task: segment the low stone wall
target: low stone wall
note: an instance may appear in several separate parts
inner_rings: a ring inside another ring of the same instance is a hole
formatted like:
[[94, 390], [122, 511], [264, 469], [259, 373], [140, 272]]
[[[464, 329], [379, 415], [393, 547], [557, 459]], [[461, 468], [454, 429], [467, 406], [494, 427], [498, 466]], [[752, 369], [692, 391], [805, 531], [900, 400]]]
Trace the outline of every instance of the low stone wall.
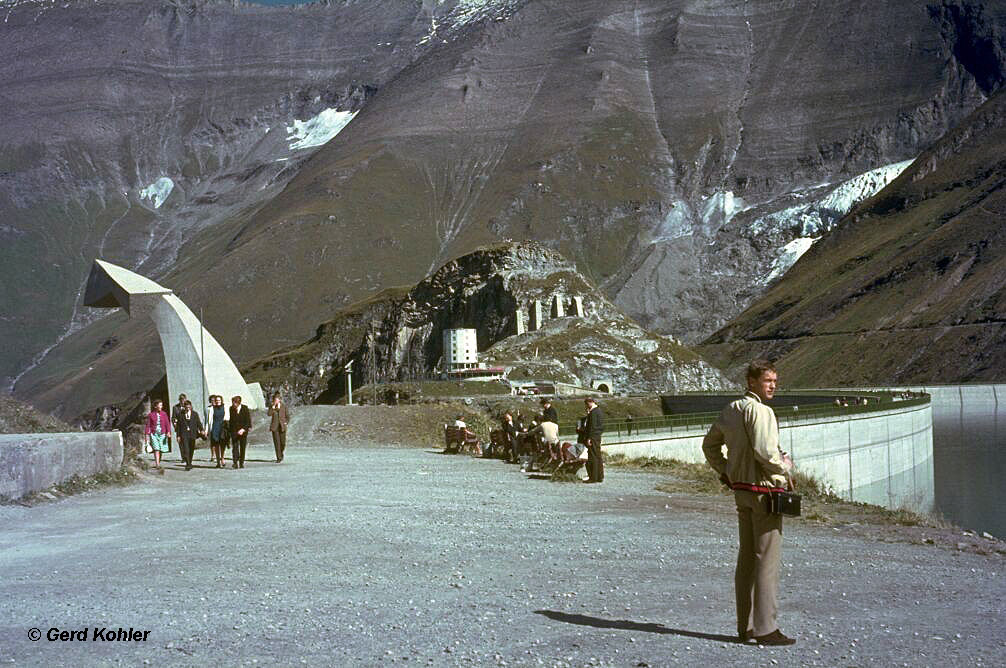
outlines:
[[[934, 486], [932, 412], [931, 405], [927, 403], [851, 415], [799, 420], [789, 416], [779, 429], [782, 447], [792, 454], [798, 467], [832, 488], [841, 498], [878, 505], [893, 509], [904, 508], [928, 512], [934, 508]], [[704, 462], [701, 444], [707, 425], [673, 432], [639, 434], [604, 443], [605, 452], [632, 457], [650, 457], [695, 462]]]
[[87, 432], [36, 434], [0, 434], [0, 498], [17, 499], [33, 492], [43, 490], [77, 476], [85, 477], [104, 472], [116, 470], [121, 466], [123, 458], [123, 441], [121, 431], [108, 432]]

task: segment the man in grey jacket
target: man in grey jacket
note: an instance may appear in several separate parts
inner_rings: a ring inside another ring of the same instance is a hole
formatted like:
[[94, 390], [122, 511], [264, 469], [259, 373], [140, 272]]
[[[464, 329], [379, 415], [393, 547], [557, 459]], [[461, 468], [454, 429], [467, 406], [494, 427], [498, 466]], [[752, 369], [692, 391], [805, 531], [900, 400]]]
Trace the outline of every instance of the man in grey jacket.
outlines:
[[762, 645], [791, 645], [796, 641], [782, 634], [777, 623], [777, 596], [782, 538], [782, 516], [768, 511], [768, 495], [786, 487], [786, 475], [793, 465], [789, 456], [780, 449], [778, 424], [773, 410], [764, 403], [774, 396], [778, 375], [773, 365], [765, 360], [757, 360], [749, 364], [746, 377], [748, 390], [744, 396], [725, 407], [704, 438], [703, 451], [708, 463], [733, 490], [738, 514], [739, 547], [735, 578], [738, 637], [743, 642], [753, 640]]

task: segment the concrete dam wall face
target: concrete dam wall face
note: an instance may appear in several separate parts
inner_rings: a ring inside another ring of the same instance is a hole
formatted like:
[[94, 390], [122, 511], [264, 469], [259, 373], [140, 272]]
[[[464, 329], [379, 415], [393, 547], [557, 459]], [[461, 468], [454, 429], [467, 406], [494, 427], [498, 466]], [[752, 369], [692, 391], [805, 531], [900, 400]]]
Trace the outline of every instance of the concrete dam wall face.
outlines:
[[[873, 504], [893, 509], [903, 508], [929, 513], [934, 507], [933, 429], [931, 405], [906, 401], [906, 405], [864, 413], [802, 419], [789, 414], [780, 422], [780, 439], [783, 448], [792, 454], [797, 467], [804, 472], [810, 473], [844, 499]], [[709, 425], [674, 431], [625, 436], [604, 445], [605, 452], [632, 457], [651, 457], [692, 462], [705, 462], [700, 444]]]

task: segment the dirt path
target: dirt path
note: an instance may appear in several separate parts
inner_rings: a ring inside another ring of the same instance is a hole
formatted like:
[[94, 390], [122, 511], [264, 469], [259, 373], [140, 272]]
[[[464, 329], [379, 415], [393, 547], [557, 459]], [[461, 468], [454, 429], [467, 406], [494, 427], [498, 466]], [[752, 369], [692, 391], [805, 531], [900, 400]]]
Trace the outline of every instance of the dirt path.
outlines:
[[[653, 492], [660, 475], [612, 470], [603, 485], [558, 484], [530, 478], [504, 463], [445, 456], [425, 450], [368, 446], [354, 435], [352, 408], [300, 410], [285, 463], [275, 465], [270, 445], [254, 445], [244, 471], [174, 470], [134, 486], [83, 495], [34, 508], [0, 506], [0, 661], [23, 665], [233, 665], [246, 663], [371, 666], [395, 663], [434, 665], [589, 665], [642, 666], [754, 663], [760, 665], [1003, 665], [1006, 661], [1004, 558], [916, 545], [872, 541], [832, 529], [796, 524], [787, 527], [781, 602], [781, 627], [800, 641], [790, 649], [759, 649], [730, 643], [735, 529], [728, 503]], [[146, 642], [93, 642], [93, 628], [150, 630]], [[50, 629], [89, 629], [87, 642], [45, 640]], [[42, 641], [29, 641], [31, 628], [41, 629]]]

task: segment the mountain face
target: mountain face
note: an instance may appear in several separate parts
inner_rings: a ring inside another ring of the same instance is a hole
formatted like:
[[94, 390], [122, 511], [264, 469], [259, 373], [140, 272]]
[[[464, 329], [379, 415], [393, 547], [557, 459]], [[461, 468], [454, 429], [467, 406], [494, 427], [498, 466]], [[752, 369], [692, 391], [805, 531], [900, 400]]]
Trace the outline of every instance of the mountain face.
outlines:
[[827, 3], [635, 0], [470, 0], [330, 3], [290, 9], [203, 2], [39, 2], [7, 0], [0, 47], [3, 100], [18, 113], [0, 129], [0, 215], [4, 221], [4, 311], [2, 375], [19, 378], [14, 391], [45, 408], [76, 416], [82, 401], [107, 404], [151, 385], [163, 373], [151, 327], [115, 316], [91, 323], [76, 302], [92, 257], [99, 255], [170, 285], [195, 310], [204, 307], [207, 326], [238, 361], [245, 361], [308, 338], [318, 323], [387, 286], [414, 284], [449, 259], [502, 239], [537, 240], [562, 252], [621, 309], [645, 327], [696, 342], [740, 311], [855, 202], [873, 192], [1002, 86], [1006, 69], [1003, 30], [1006, 8], [995, 2], [840, 1]]
[[0, 379], [6, 387], [37, 355], [96, 318], [81, 306], [82, 279], [94, 257], [105, 258], [149, 276], [164, 277], [186, 256], [186, 243], [222, 255], [229, 240], [228, 223], [268, 201], [281, 191], [302, 164], [344, 125], [386, 83], [426, 49], [430, 24], [451, 8], [424, 3], [377, 0], [334, 7], [318, 5], [278, 8], [233, 3], [131, 0], [68, 1], [2, 0], [0, 6], [0, 96], [3, 112], [0, 139], [0, 270], [5, 288], [0, 294], [0, 340]]
[[823, 237], [759, 301], [700, 346], [704, 355], [726, 367], [738, 367], [753, 355], [777, 358], [784, 381], [796, 385], [980, 381], [1001, 380], [1006, 366], [1006, 234], [1002, 222], [1006, 209], [1006, 93], [999, 93], [923, 154], [904, 173], [874, 197], [856, 207], [833, 231]]
[[[275, 388], [303, 403], [332, 402], [345, 394], [343, 367], [350, 363], [357, 383], [427, 377], [437, 371], [443, 354], [442, 331], [452, 328], [475, 328], [482, 360], [509, 368], [517, 367], [522, 376], [551, 379], [587, 387], [592, 379], [601, 378], [614, 382], [616, 389], [638, 391], [675, 391], [721, 389], [731, 386], [721, 373], [678, 342], [647, 332], [627, 318], [559, 254], [538, 244], [526, 243], [497, 244], [448, 262], [409, 290], [390, 290], [343, 310], [338, 317], [318, 327], [314, 338], [250, 363], [241, 371], [249, 382], [259, 382], [271, 392]], [[533, 315], [536, 302], [542, 315]], [[575, 313], [578, 302], [583, 313]]]

